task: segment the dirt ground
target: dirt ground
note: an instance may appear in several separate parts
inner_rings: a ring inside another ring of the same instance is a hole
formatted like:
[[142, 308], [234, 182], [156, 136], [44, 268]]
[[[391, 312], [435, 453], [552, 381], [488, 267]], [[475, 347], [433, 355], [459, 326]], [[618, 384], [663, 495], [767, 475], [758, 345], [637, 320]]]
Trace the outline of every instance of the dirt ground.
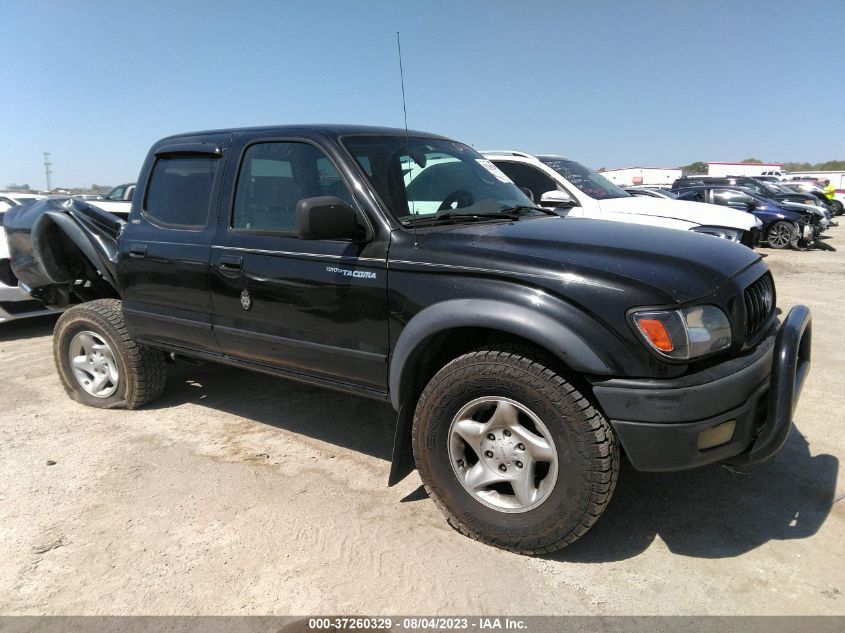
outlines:
[[171, 371], [165, 398], [138, 412], [87, 409], [66, 398], [55, 373], [51, 353], [52, 319], [0, 325], [0, 614], [303, 614], [326, 613], [409, 614], [845, 614], [845, 481], [839, 463], [845, 451], [845, 338], [845, 221], [826, 241], [842, 250], [801, 252], [762, 250], [775, 275], [781, 308], [804, 302], [814, 311], [813, 365], [786, 448], [767, 464], [743, 471], [717, 465], [676, 474], [642, 474], [624, 464], [616, 493], [604, 517], [584, 539], [553, 556], [532, 558], [506, 553], [470, 540], [450, 529], [413, 474], [394, 489], [387, 486], [394, 414], [389, 406], [225, 367], [178, 365]]

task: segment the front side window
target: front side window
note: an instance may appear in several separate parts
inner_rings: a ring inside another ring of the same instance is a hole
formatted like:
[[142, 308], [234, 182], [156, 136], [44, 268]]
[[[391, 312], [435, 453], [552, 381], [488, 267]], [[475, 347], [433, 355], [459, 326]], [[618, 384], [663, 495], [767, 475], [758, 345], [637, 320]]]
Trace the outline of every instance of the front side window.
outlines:
[[496, 215], [516, 207], [533, 206], [531, 202], [508, 177], [491, 162], [470, 147], [453, 141], [399, 136], [350, 136], [342, 140], [344, 145], [367, 176], [376, 191], [397, 219], [406, 224], [416, 220], [438, 219], [443, 217]]
[[207, 225], [212, 187], [219, 160], [216, 156], [174, 155], [159, 157], [153, 168], [144, 203], [144, 213], [156, 223], [172, 228], [197, 229]]
[[543, 194], [550, 191], [556, 191], [558, 187], [553, 179], [535, 167], [518, 162], [502, 161], [494, 161], [497, 166], [520, 188], [527, 189], [531, 192], [531, 197], [535, 203], [539, 203]]
[[582, 192], [594, 199], [600, 200], [605, 199], [631, 197], [628, 193], [597, 172], [577, 162], [564, 159], [546, 158], [541, 161], [560, 174], [570, 183]]
[[266, 142], [253, 144], [245, 152], [238, 179], [231, 225], [234, 229], [263, 232], [293, 232], [295, 228], [295, 214], [297, 203], [304, 198], [323, 196], [337, 196], [352, 206], [353, 198], [342, 178], [330, 160], [317, 148], [307, 143], [299, 142]]

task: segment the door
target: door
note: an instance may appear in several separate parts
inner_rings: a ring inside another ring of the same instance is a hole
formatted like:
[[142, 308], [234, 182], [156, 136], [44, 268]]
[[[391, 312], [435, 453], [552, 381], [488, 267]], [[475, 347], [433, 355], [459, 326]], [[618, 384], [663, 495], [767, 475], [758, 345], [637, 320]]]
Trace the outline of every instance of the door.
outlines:
[[144, 199], [133, 209], [125, 236], [120, 242], [119, 272], [122, 298], [130, 335], [139, 342], [154, 342], [180, 348], [217, 353], [217, 341], [212, 331], [211, 302], [208, 273], [211, 241], [216, 229], [214, 194], [219, 188], [222, 147], [215, 144], [192, 144], [188, 146], [169, 146], [169, 150], [151, 156], [152, 167], [142, 173], [149, 173]]
[[337, 196], [354, 207], [365, 218], [334, 162], [317, 145], [305, 140], [259, 140], [246, 144], [232, 179], [233, 187], [227, 221], [222, 216], [211, 254], [211, 274], [215, 332], [223, 354], [267, 366], [378, 390], [386, 390], [388, 341], [387, 320], [386, 245], [345, 240], [302, 240], [295, 234], [295, 210], [299, 199], [318, 196]]

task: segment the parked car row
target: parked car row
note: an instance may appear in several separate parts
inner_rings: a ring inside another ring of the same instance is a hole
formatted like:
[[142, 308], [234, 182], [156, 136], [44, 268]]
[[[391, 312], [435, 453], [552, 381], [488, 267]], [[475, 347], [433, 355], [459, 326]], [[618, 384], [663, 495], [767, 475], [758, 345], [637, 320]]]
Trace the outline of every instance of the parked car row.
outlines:
[[810, 246], [831, 226], [837, 226], [835, 217], [842, 214], [842, 205], [840, 201], [828, 198], [816, 183], [805, 180], [784, 181], [773, 176], [751, 177], [730, 177], [686, 176], [675, 180], [671, 187], [644, 186], [630, 187], [626, 190], [633, 195], [642, 196], [669, 197], [681, 201], [690, 201], [726, 207], [754, 215], [761, 222], [760, 243], [776, 249], [789, 248], [802, 249]]

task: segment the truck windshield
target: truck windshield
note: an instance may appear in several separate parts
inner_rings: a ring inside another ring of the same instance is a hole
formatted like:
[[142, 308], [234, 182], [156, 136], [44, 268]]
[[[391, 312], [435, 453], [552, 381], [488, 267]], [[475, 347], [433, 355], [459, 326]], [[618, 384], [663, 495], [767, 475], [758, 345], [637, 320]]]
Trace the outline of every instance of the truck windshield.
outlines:
[[492, 163], [467, 145], [446, 140], [397, 136], [349, 136], [341, 141], [366, 174], [371, 184], [397, 219], [406, 224], [416, 220], [431, 219], [448, 216], [452, 220], [460, 216], [472, 217], [505, 215], [517, 208], [535, 206], [512, 181]]
[[112, 189], [106, 197], [106, 200], [123, 200], [124, 193], [125, 189], [125, 186], [119, 186]]
[[631, 197], [628, 193], [595, 171], [574, 161], [563, 159], [545, 158], [541, 161], [557, 172], [583, 193], [594, 199], [600, 200], [605, 199]]

